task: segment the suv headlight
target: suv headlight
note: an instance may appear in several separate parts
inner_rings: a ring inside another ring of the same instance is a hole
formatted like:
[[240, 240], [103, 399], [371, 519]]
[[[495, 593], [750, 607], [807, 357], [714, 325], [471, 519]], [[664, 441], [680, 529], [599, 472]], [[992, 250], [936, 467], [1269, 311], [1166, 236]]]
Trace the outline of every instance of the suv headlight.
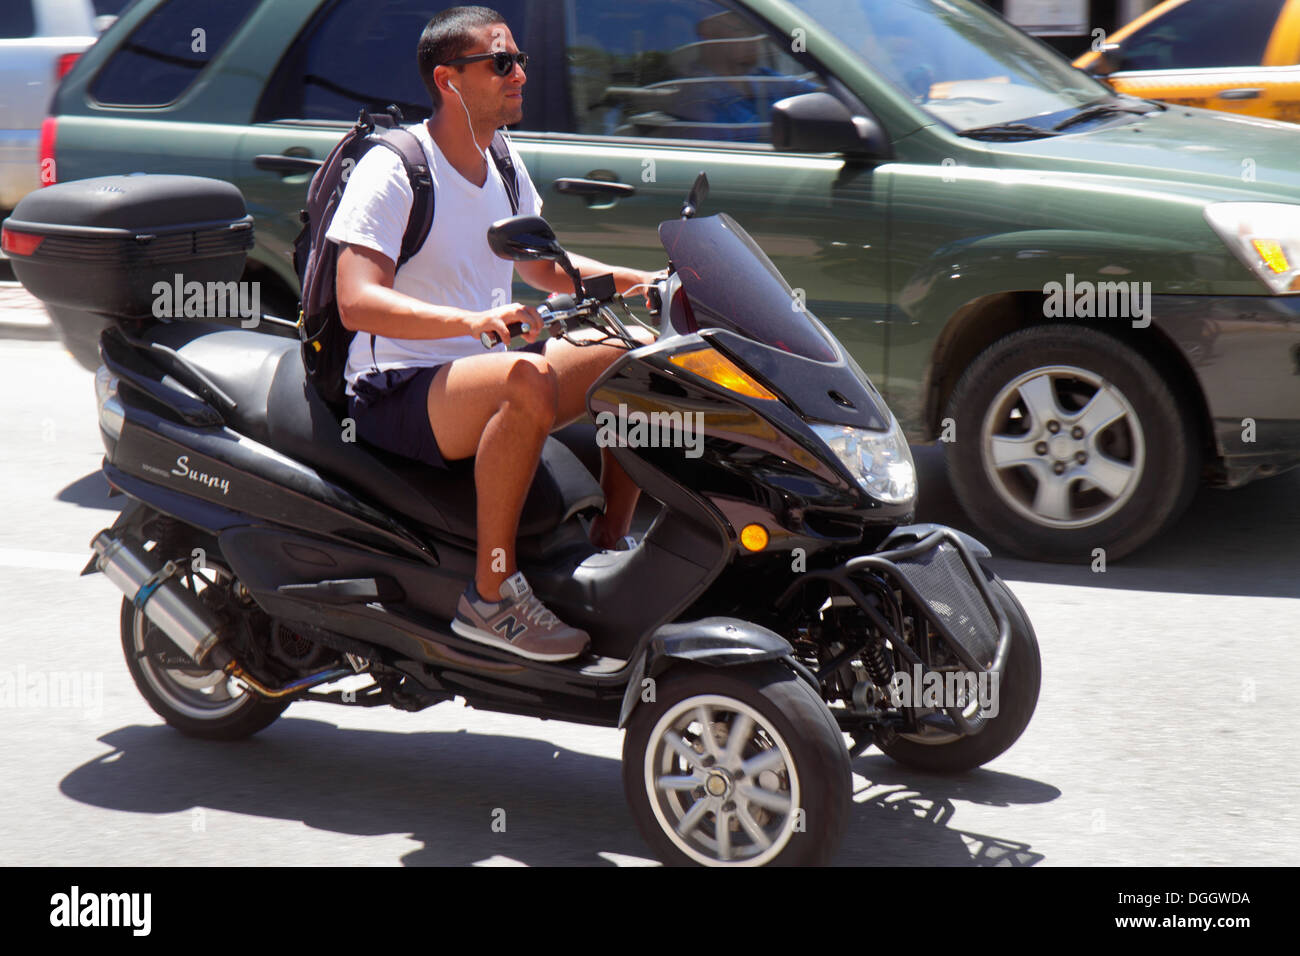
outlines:
[[1209, 224], [1244, 264], [1262, 280], [1274, 294], [1300, 293], [1300, 205], [1262, 202], [1229, 202], [1210, 205], [1203, 212]]
[[908, 445], [895, 418], [891, 413], [889, 430], [881, 431], [839, 425], [811, 424], [811, 428], [836, 455], [863, 489], [875, 498], [889, 504], [902, 504], [914, 498], [916, 491], [915, 469]]

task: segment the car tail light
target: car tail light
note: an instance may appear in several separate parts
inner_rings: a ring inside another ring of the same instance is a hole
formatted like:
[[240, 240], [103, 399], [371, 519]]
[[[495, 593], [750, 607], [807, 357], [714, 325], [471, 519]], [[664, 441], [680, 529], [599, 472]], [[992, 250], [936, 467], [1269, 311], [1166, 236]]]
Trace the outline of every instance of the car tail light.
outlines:
[[56, 82], [61, 81], [74, 66], [81, 54], [79, 53], [68, 53], [60, 56], [57, 62], [56, 69]]
[[0, 232], [0, 246], [4, 253], [22, 256], [30, 256], [37, 248], [45, 237], [42, 235], [18, 232], [4, 227]]
[[55, 157], [57, 134], [57, 117], [50, 116], [45, 118], [42, 124], [39, 144], [40, 166], [40, 182], [42, 186], [54, 184], [57, 180]]

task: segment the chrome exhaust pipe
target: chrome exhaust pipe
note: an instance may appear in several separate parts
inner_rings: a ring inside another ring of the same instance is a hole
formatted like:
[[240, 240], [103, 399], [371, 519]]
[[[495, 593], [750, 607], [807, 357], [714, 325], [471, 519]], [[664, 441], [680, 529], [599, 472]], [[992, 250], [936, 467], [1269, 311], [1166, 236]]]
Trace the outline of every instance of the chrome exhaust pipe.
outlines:
[[[163, 564], [140, 546], [124, 538], [114, 539], [106, 530], [100, 532], [91, 543], [99, 570], [157, 625], [178, 648], [198, 664], [203, 664], [220, 640], [219, 623], [214, 614], [176, 581], [180, 566], [174, 560]], [[228, 653], [222, 653], [211, 664], [222, 668], [231, 661]]]

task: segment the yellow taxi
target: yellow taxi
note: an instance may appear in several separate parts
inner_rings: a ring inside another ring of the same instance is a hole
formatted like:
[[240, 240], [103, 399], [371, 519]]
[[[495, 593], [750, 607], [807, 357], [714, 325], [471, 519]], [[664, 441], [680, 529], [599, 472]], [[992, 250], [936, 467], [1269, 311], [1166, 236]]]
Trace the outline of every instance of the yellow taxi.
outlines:
[[1075, 61], [1075, 66], [1101, 76], [1118, 91], [1144, 98], [1300, 123], [1300, 0], [1167, 0], [1108, 37], [1098, 36], [1093, 49]]

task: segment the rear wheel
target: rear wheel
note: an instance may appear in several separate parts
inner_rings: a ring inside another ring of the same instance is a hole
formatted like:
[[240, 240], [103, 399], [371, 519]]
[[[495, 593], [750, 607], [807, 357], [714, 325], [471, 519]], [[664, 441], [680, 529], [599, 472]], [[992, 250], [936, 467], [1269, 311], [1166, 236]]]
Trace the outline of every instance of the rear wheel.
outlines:
[[629, 721], [623, 748], [623, 777], [628, 802], [641, 835], [661, 860], [672, 865], [787, 865], [827, 863], [839, 844], [851, 800], [851, 772], [843, 738], [835, 721], [818, 695], [781, 664], [772, 662], [746, 666], [709, 668], [678, 665], [659, 678], [654, 702], [640, 704]]
[[[153, 710], [169, 724], [187, 735], [209, 739], [232, 740], [249, 737], [272, 723], [287, 707], [289, 702], [264, 699], [218, 669], [195, 665], [145, 614], [124, 597], [121, 612], [121, 637], [126, 663], [137, 688]], [[177, 560], [187, 569], [177, 579], [210, 609], [219, 610], [229, 601], [233, 577], [227, 569], [208, 562], [203, 570], [190, 569], [188, 556]]]

